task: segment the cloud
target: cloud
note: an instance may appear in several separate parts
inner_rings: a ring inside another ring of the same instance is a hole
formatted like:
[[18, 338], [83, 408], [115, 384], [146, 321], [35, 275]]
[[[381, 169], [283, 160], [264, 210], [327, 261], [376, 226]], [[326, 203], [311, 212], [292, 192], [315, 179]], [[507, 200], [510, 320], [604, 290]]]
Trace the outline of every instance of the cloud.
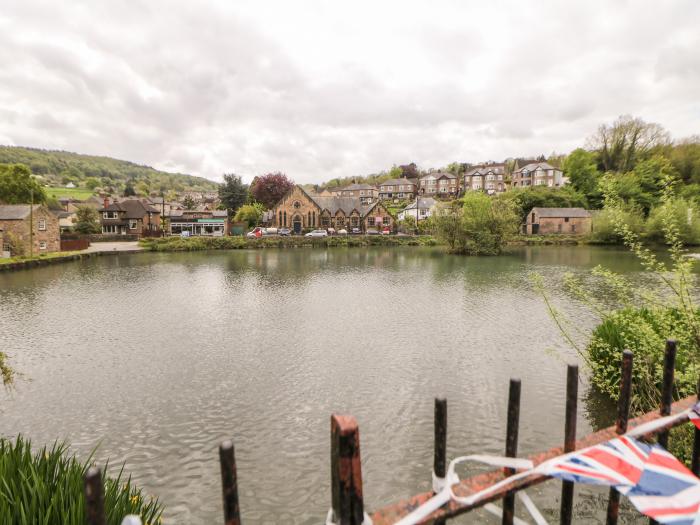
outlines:
[[453, 161], [476, 161], [569, 150], [583, 143], [598, 125], [626, 112], [663, 124], [677, 137], [697, 133], [700, 37], [696, 28], [700, 5], [692, 0], [613, 2], [426, 1], [284, 2], [237, 1], [171, 2], [167, 0], [57, 3], [37, 0], [8, 0], [0, 13], [0, 136], [1, 142], [106, 155], [218, 179], [225, 172], [238, 172], [248, 180], [259, 173], [281, 170], [300, 182], [319, 182], [334, 177], [369, 173], [412, 161], [423, 167], [438, 167]]

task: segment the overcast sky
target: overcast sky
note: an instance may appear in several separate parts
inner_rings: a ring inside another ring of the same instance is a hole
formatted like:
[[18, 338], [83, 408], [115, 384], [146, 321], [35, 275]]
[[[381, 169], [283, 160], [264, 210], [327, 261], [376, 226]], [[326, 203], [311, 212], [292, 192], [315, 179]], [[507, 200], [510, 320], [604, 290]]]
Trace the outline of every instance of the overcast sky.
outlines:
[[569, 151], [582, 144], [598, 125], [627, 113], [662, 124], [677, 138], [700, 133], [700, 1], [477, 1], [240, 1], [75, 1], [1, 0], [0, 19], [0, 143], [106, 155], [219, 180], [223, 172], [236, 172], [249, 181], [254, 175], [280, 170], [302, 183], [381, 171], [397, 164], [416, 162], [421, 168], [440, 167], [454, 161], [474, 162]]

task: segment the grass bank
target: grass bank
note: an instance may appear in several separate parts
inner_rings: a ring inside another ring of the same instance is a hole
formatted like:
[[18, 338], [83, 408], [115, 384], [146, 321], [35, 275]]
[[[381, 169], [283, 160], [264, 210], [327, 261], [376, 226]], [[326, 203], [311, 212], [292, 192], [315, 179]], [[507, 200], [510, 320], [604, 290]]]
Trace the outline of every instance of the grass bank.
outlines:
[[270, 237], [258, 239], [248, 239], [241, 237], [193, 237], [189, 238], [171, 237], [141, 240], [140, 244], [145, 250], [162, 252], [216, 250], [309, 247], [356, 247], [379, 246], [435, 246], [439, 243], [432, 236], [362, 236], [334, 236], [322, 238], [294, 237]]
[[516, 236], [509, 241], [508, 245], [570, 245], [589, 244], [591, 239], [587, 236], [577, 236], [557, 234], [547, 235], [521, 235]]
[[77, 251], [66, 251], [62, 252], [52, 252], [34, 256], [33, 257], [25, 256], [4, 258], [0, 258], [0, 267], [4, 265], [13, 265], [17, 263], [27, 263], [35, 261], [44, 261], [59, 258], [69, 257], [81, 253]]

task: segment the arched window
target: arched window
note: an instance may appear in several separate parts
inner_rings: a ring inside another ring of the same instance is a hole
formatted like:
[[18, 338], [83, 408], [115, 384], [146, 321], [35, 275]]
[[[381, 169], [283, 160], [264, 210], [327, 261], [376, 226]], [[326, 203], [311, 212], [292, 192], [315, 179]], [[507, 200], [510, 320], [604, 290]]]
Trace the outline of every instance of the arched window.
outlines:
[[281, 209], [279, 212], [279, 216], [278, 225], [281, 227], [283, 225], [282, 220], [283, 215]]
[[312, 214], [312, 226], [316, 227], [316, 220], [315, 211], [313, 211]]
[[311, 214], [310, 210], [307, 214], [307, 226], [310, 226], [311, 224]]
[[286, 227], [287, 225], [287, 215], [285, 210], [284, 213], [284, 221], [283, 226]]

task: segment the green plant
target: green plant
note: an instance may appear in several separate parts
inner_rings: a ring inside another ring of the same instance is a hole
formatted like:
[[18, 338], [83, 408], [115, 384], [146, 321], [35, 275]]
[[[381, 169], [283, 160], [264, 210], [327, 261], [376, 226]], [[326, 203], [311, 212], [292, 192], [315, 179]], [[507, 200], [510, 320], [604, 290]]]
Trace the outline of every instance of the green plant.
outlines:
[[[69, 455], [67, 444], [56, 442], [51, 448], [43, 447], [33, 454], [30, 441], [19, 435], [14, 442], [0, 437], [0, 514], [3, 518], [3, 523], [11, 523], [19, 525], [40, 523], [70, 525], [85, 524], [85, 502], [83, 492], [83, 477], [91, 462], [91, 457], [82, 463], [73, 455]], [[131, 514], [139, 515], [144, 523], [152, 525], [160, 522], [163, 507], [158, 500], [144, 495], [142, 490], [132, 485], [130, 477], [124, 479], [123, 469], [113, 478], [108, 477], [106, 467], [103, 473], [105, 511], [108, 525], [119, 525], [124, 516]]]

